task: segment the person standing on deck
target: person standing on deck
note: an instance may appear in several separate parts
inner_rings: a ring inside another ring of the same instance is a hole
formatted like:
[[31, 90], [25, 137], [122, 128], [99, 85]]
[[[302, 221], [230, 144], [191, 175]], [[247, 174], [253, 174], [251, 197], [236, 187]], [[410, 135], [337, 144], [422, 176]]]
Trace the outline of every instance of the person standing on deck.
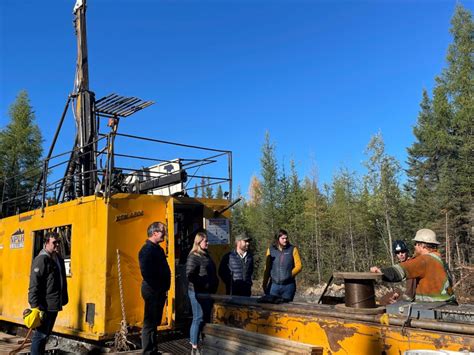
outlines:
[[36, 328], [32, 338], [31, 351], [32, 355], [44, 354], [48, 338], [52, 332], [58, 313], [68, 302], [68, 298], [66, 274], [64, 262], [58, 251], [60, 240], [59, 235], [55, 232], [47, 232], [44, 241], [44, 247], [32, 262], [29, 287], [28, 296], [28, 302], [32, 308], [37, 308], [45, 312], [40, 326]]
[[297, 247], [289, 243], [288, 234], [285, 230], [281, 229], [275, 236], [274, 243], [267, 249], [266, 256], [266, 262], [262, 287], [266, 294], [271, 281], [269, 293], [272, 296], [279, 297], [288, 302], [292, 301], [296, 292], [296, 275], [301, 272], [302, 266], [300, 256]]
[[164, 250], [159, 244], [163, 242], [167, 233], [167, 228], [165, 224], [161, 222], [154, 222], [148, 227], [147, 232], [148, 238], [139, 252], [138, 256], [142, 278], [141, 293], [145, 303], [144, 310], [144, 316], [142, 332], [142, 350], [143, 354], [158, 354], [157, 332], [157, 328], [161, 323], [163, 311], [171, 281], [171, 273]]
[[219, 267], [219, 275], [226, 285], [226, 295], [233, 295], [251, 297], [252, 277], [254, 266], [253, 254], [249, 250], [249, 246], [251, 239], [247, 234], [243, 233], [236, 236], [235, 241], [235, 249], [224, 256]]
[[429, 229], [420, 229], [413, 240], [415, 243], [415, 257], [399, 264], [389, 267], [381, 269], [376, 266], [370, 268], [370, 272], [379, 272], [383, 274], [383, 280], [390, 282], [399, 282], [405, 279], [416, 279], [415, 302], [449, 302], [456, 303], [456, 299], [452, 288], [453, 284], [451, 274], [445, 262], [441, 257], [437, 249], [440, 243], [437, 240], [435, 232]]
[[204, 324], [210, 321], [210, 317], [212, 306], [212, 302], [209, 295], [217, 291], [219, 281], [217, 276], [215, 263], [211, 258], [208, 252], [208, 248], [209, 244], [206, 232], [199, 232], [195, 235], [193, 246], [188, 256], [186, 264], [186, 274], [188, 282], [188, 293], [191, 303], [193, 317], [190, 332], [190, 340], [192, 347], [192, 354], [198, 355], [200, 353], [198, 346], [202, 328]]

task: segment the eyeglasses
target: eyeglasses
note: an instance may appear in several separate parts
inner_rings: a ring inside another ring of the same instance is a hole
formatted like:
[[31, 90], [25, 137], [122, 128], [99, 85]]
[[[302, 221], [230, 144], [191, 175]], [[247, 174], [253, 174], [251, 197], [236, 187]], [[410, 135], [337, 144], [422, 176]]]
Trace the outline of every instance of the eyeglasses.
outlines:
[[59, 241], [53, 241], [52, 244], [55, 245], [60, 245], [61, 242]]
[[396, 255], [401, 254], [403, 254], [407, 252], [405, 251], [396, 251], [395, 253]]

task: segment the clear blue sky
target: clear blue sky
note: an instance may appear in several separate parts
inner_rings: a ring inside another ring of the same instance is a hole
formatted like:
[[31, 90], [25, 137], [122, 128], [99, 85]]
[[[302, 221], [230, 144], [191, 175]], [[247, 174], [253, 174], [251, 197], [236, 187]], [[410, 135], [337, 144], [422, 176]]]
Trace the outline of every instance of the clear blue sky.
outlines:
[[[251, 175], [259, 173], [261, 148], [267, 129], [276, 145], [278, 162], [294, 159], [301, 176], [310, 174], [313, 159], [318, 167], [320, 182], [329, 182], [341, 166], [363, 173], [361, 162], [365, 159], [364, 150], [372, 135], [381, 130], [385, 139], [387, 152], [405, 163], [407, 146], [413, 142], [412, 128], [416, 121], [423, 87], [431, 91], [435, 78], [445, 66], [446, 51], [451, 40], [449, 29], [456, 1], [176, 1], [88, 0], [88, 33], [91, 88], [99, 98], [113, 92], [157, 101], [155, 105], [123, 121], [121, 132], [150, 136], [161, 139], [232, 150], [234, 154], [234, 188], [240, 185], [245, 194]], [[76, 42], [72, 22], [73, 1], [1, 0], [0, 8], [0, 128], [8, 123], [8, 109], [21, 89], [27, 89], [48, 149], [68, 94], [72, 91], [76, 56]], [[72, 148], [72, 117], [68, 116], [69, 127], [59, 143], [58, 151]], [[473, 11], [474, 1], [464, 1], [462, 5]]]

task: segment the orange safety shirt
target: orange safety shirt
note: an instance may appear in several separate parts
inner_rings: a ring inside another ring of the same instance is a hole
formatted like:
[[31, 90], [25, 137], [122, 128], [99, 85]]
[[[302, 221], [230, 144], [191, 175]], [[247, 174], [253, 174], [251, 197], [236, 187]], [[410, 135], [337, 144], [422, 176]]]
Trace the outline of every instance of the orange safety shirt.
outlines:
[[448, 269], [445, 263], [437, 252], [433, 252], [431, 253], [417, 256], [414, 258], [399, 264], [398, 266], [402, 268], [407, 279], [416, 279], [417, 281], [415, 301], [426, 301], [430, 302], [437, 301], [454, 301], [455, 299], [454, 293], [452, 287], [452, 279]]

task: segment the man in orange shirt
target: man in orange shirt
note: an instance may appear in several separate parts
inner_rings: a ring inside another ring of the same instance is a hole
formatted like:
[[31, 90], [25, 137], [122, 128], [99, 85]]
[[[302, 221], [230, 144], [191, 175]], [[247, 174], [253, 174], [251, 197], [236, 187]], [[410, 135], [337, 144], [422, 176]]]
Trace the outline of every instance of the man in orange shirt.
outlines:
[[370, 268], [370, 272], [381, 272], [383, 275], [383, 280], [391, 282], [399, 282], [405, 279], [416, 279], [415, 301], [420, 302], [457, 302], [452, 287], [453, 284], [451, 275], [446, 264], [437, 250], [439, 243], [437, 240], [435, 232], [429, 229], [420, 229], [416, 234], [414, 239], [415, 243], [415, 257], [399, 264], [389, 267], [381, 269], [375, 266]]

